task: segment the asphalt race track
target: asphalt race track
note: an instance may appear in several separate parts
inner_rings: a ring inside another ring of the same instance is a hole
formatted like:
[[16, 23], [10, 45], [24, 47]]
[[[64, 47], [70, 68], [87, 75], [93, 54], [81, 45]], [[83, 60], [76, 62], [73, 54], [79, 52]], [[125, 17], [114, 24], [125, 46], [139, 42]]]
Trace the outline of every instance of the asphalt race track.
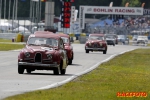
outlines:
[[35, 90], [40, 89], [44, 89], [54, 87], [63, 83], [65, 83], [71, 80], [79, 75], [86, 73], [88, 71], [92, 70], [92, 68], [94, 68], [103, 61], [109, 60], [111, 58], [121, 53], [131, 50], [143, 47], [144, 46], [132, 46], [124, 45], [108, 46], [108, 49], [107, 54], [103, 54], [102, 52], [91, 52], [88, 54], [86, 54], [84, 48], [84, 44], [73, 44], [74, 53], [74, 57], [73, 64], [68, 66], [66, 73], [66, 75], [53, 75], [53, 71], [47, 71], [43, 70], [35, 71], [30, 74], [28, 74], [27, 75], [26, 70], [24, 74], [18, 74], [17, 70], [17, 59], [19, 52], [20, 51], [0, 51], [0, 99], [4, 98], [8, 96], [19, 94], [26, 92]]

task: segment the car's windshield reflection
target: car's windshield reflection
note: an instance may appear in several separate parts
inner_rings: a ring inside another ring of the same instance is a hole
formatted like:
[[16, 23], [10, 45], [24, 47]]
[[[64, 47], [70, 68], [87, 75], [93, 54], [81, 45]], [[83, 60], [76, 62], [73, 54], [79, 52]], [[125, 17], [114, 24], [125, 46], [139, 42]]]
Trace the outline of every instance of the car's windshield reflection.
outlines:
[[27, 45], [28, 44], [29, 45], [42, 46], [46, 46], [57, 47], [58, 45], [58, 40], [57, 39], [49, 38], [45, 38], [35, 37], [31, 37], [28, 41]]

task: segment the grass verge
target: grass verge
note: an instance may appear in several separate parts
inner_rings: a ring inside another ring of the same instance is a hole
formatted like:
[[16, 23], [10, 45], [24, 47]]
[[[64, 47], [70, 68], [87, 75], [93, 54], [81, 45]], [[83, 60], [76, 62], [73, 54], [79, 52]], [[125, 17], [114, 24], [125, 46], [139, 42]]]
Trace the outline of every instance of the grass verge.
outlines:
[[[150, 49], [139, 49], [121, 55], [116, 57], [113, 59], [107, 62], [100, 65], [99, 67], [85, 75], [81, 76], [70, 82], [64, 85], [57, 88], [50, 89], [44, 90], [40, 90], [23, 94], [5, 98], [5, 100], [119, 100], [117, 99], [125, 100], [129, 99], [136, 100], [150, 100], [150, 95], [149, 97], [150, 91], [150, 64], [150, 60], [149, 62], [150, 56]], [[145, 92], [149, 95], [146, 97], [117, 97], [117, 95], [115, 95], [119, 92]]]
[[12, 44], [8, 43], [0, 43], [0, 51], [5, 51], [12, 50], [21, 49], [25, 46], [22, 44], [16, 44], [10, 43]]
[[0, 42], [13, 42], [9, 39], [0, 39]]

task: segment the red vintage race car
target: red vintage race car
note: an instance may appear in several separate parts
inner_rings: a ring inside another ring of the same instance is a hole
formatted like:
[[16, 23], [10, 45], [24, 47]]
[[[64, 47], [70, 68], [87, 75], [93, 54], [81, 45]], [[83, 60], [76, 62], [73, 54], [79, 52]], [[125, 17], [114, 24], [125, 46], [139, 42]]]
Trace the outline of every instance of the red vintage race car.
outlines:
[[85, 52], [88, 53], [90, 52], [88, 51], [93, 51], [91, 52], [96, 51], [102, 51], [104, 55], [105, 54], [107, 53], [107, 43], [105, 39], [104, 34], [90, 34], [88, 39], [85, 44]]
[[68, 63], [70, 66], [72, 63], [72, 59], [73, 61], [74, 55], [73, 48], [71, 44], [69, 35], [61, 33], [60, 35], [58, 32], [58, 34], [63, 40], [65, 47], [66, 52], [67, 50]]
[[31, 73], [32, 71], [39, 70], [53, 70], [54, 74], [57, 75], [60, 73], [63, 74], [65, 74], [68, 63], [67, 55], [66, 52], [63, 41], [61, 37], [55, 34], [50, 34], [53, 32], [40, 31], [38, 31], [33, 34], [30, 35], [26, 44], [25, 48], [22, 49], [18, 56], [18, 72], [19, 74], [23, 74], [25, 69], [26, 69], [27, 73]]

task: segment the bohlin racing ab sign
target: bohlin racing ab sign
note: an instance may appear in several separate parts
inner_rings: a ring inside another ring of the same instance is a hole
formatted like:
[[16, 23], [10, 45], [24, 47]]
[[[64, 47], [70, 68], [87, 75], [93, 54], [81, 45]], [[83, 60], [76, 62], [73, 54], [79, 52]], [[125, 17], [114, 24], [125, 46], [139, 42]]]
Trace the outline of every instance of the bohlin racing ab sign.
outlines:
[[107, 7], [99, 6], [101, 7], [97, 6], [80, 6], [79, 15], [79, 17], [80, 29], [84, 29], [85, 15], [86, 14], [107, 14], [111, 15], [109, 14], [120, 15], [143, 15], [143, 8], [141, 7]]

